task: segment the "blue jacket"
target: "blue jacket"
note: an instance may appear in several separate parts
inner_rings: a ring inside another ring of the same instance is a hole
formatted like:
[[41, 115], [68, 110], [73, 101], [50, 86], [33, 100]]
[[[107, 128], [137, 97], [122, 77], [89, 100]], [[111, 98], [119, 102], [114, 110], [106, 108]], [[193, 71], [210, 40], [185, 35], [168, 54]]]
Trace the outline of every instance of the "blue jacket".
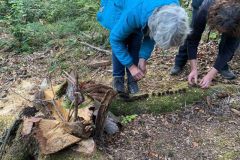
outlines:
[[[173, 4], [179, 5], [179, 0], [101, 0], [101, 7], [97, 15], [98, 20], [102, 26], [110, 30], [110, 42], [113, 52], [121, 63], [127, 67], [130, 67], [133, 63], [132, 59], [128, 52], [127, 47], [124, 42], [129, 35], [140, 30], [143, 31], [147, 24], [149, 16], [151, 15], [156, 8], [166, 5]], [[139, 57], [147, 60], [150, 56], [152, 51], [153, 51], [155, 42], [147, 35], [143, 40], [139, 54]]]

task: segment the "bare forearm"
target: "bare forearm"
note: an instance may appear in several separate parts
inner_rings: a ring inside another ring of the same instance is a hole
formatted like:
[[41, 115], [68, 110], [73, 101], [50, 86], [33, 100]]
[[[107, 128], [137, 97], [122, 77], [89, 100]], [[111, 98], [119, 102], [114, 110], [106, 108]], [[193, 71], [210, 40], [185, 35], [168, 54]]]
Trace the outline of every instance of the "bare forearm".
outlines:
[[191, 59], [193, 60], [189, 60], [192, 72], [194, 70], [197, 70], [197, 60], [195, 59]]
[[216, 75], [218, 72], [218, 70], [213, 67], [207, 74], [208, 75], [213, 79]]

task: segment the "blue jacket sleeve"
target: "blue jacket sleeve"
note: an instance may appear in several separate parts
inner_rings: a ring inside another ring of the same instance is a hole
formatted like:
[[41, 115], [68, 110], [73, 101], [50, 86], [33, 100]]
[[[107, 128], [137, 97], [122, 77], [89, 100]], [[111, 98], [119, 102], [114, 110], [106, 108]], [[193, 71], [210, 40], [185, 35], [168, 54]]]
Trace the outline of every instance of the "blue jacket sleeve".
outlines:
[[133, 63], [132, 59], [128, 51], [125, 41], [129, 35], [135, 31], [139, 28], [141, 28], [140, 21], [140, 15], [136, 13], [136, 11], [137, 9], [127, 13], [123, 13], [123, 14], [116, 25], [115, 25], [111, 31], [110, 36], [110, 42], [112, 49], [113, 53], [123, 65], [129, 68]]
[[154, 48], [155, 43], [154, 40], [152, 40], [149, 36], [145, 36], [147, 37], [144, 37], [143, 43], [142, 43], [139, 55], [139, 58], [144, 58], [142, 59], [148, 60], [151, 55], [152, 52]]

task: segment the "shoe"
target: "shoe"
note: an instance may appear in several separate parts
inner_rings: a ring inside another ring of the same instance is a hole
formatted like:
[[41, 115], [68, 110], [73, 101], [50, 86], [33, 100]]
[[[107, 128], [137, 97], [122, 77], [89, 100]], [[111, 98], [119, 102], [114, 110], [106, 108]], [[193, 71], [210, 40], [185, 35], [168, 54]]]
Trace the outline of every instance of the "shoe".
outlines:
[[127, 86], [128, 88], [128, 92], [131, 94], [135, 94], [140, 91], [139, 90], [139, 89], [137, 81], [134, 80], [132, 76], [128, 77], [128, 82]]
[[170, 75], [177, 75], [181, 73], [183, 69], [183, 68], [175, 65], [171, 68], [170, 73]]
[[121, 93], [125, 93], [124, 81], [124, 77], [114, 77], [113, 80], [113, 88], [116, 92]]
[[228, 80], [232, 80], [236, 78], [236, 76], [231, 70], [227, 69], [228, 70], [222, 70], [219, 72], [223, 78], [224, 78]]

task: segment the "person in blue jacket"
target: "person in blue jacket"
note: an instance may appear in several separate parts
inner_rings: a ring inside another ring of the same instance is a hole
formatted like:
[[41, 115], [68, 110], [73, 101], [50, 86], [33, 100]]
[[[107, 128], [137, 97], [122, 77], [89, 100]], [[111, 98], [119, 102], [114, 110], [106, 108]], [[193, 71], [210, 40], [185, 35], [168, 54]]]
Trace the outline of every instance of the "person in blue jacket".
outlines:
[[101, 0], [101, 4], [100, 9], [97, 15], [98, 20], [102, 26], [110, 30], [110, 42], [113, 54], [112, 53], [113, 75], [113, 87], [116, 91], [125, 93], [124, 80], [125, 72], [127, 72], [127, 80], [128, 92], [132, 94], [140, 91], [136, 82], [140, 80], [146, 75], [146, 62], [149, 58], [154, 48], [155, 43], [161, 48], [166, 49], [172, 46], [180, 46], [184, 41], [190, 31], [187, 14], [184, 9], [179, 6], [179, 0]]
[[180, 47], [175, 59], [175, 64], [172, 68], [170, 72], [171, 75], [176, 75], [180, 73], [187, 62], [189, 60], [191, 68], [191, 72], [188, 77], [189, 84], [198, 84], [197, 54], [198, 46], [208, 21], [208, 23], [211, 29], [215, 29], [221, 33], [221, 40], [219, 44], [219, 51], [215, 62], [212, 68], [202, 79], [199, 84], [201, 88], [208, 88], [216, 74], [219, 73], [226, 79], [231, 80], [236, 78], [235, 74], [229, 69], [228, 62], [233, 58], [234, 54], [238, 47], [240, 43], [240, 4], [239, 0], [193, 0], [192, 6], [193, 8], [192, 25], [193, 31], [189, 35], [186, 40], [183, 46]]

